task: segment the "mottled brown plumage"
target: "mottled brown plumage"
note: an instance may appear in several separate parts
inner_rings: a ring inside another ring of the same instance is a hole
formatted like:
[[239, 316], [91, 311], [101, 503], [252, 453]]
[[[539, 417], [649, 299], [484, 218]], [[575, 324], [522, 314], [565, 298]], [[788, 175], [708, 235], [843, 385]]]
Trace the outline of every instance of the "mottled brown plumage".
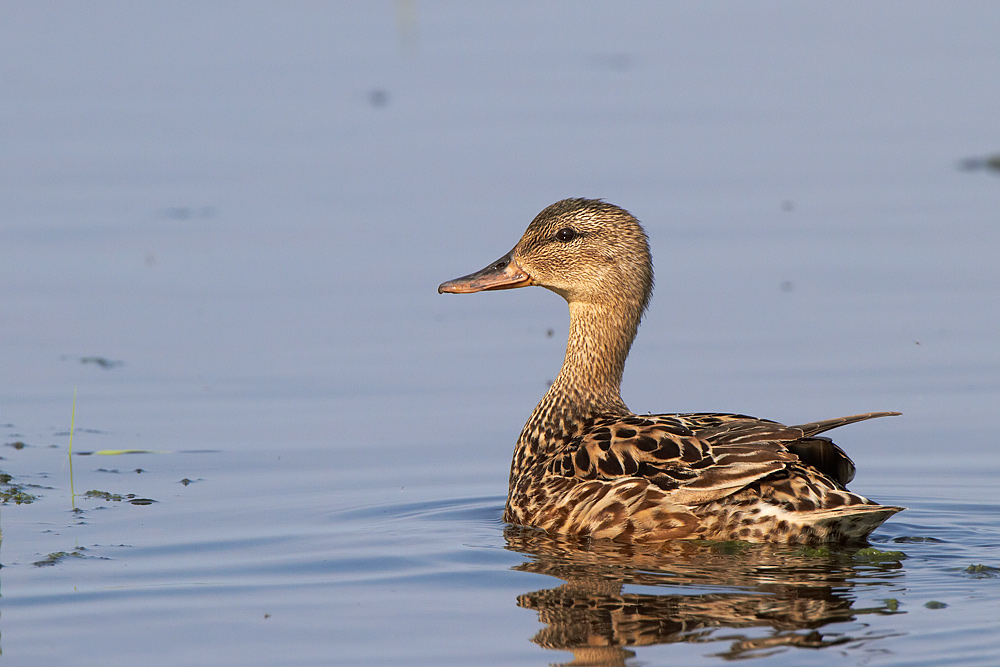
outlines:
[[479, 272], [440, 285], [439, 292], [462, 293], [540, 285], [565, 297], [571, 316], [566, 355], [559, 374], [526, 423], [515, 448], [504, 521], [557, 533], [583, 535], [626, 542], [656, 542], [685, 538], [816, 543], [860, 541], [901, 507], [879, 505], [846, 490], [855, 466], [843, 451], [820, 433], [845, 424], [898, 413], [880, 412], [792, 426], [742, 415], [706, 413], [638, 416], [629, 411], [620, 397], [620, 384], [628, 352], [651, 294], [653, 276], [647, 238], [638, 221], [624, 209], [598, 200], [572, 199], [557, 202], [538, 214], [512, 252]]

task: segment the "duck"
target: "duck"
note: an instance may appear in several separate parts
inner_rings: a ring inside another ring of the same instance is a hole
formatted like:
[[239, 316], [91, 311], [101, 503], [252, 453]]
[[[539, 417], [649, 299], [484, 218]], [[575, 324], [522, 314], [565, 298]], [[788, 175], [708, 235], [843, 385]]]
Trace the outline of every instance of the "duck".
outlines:
[[620, 390], [627, 356], [650, 300], [654, 280], [648, 238], [640, 222], [629, 211], [600, 199], [573, 198], [556, 202], [540, 212], [511, 251], [482, 270], [440, 284], [437, 292], [460, 294], [535, 286], [545, 287], [567, 300], [570, 317], [567, 346], [561, 369], [521, 430], [513, 455], [503, 521], [553, 534], [637, 544], [652, 544], [684, 539], [783, 543], [809, 545], [865, 543], [871, 532], [904, 507], [881, 505], [846, 489], [856, 472], [852, 459], [824, 433], [840, 426], [901, 413], [874, 412], [789, 426], [775, 421], [730, 413], [634, 414], [622, 400]]

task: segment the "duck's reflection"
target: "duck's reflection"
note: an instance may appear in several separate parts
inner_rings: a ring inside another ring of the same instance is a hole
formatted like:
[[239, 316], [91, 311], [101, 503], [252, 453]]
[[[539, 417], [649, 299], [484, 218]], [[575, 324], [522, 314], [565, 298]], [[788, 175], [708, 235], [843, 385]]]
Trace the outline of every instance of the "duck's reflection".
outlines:
[[[883, 582], [901, 567], [897, 561], [857, 564], [848, 552], [829, 552], [763, 545], [720, 543], [673, 542], [653, 550], [604, 542], [553, 536], [526, 529], [510, 527], [504, 532], [508, 548], [531, 557], [515, 569], [549, 575], [566, 581], [560, 586], [521, 595], [517, 601], [520, 607], [535, 610], [546, 627], [531, 639], [542, 647], [573, 652], [573, 665], [622, 665], [635, 654], [626, 647], [682, 642], [725, 642], [714, 655], [727, 659], [761, 657], [790, 646], [817, 648], [875, 638], [870, 634], [850, 635], [842, 631], [823, 633], [820, 629], [829, 624], [852, 621], [859, 615], [896, 613], [888, 603], [866, 608], [855, 608], [852, 590], [862, 579], [874, 577]], [[626, 592], [625, 585], [661, 588], [664, 592]]]

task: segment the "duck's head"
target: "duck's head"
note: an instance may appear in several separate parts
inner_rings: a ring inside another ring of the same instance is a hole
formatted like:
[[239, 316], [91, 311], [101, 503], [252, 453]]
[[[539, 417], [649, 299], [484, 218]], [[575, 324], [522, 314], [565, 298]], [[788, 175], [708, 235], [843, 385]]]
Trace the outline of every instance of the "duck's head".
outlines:
[[645, 309], [652, 289], [653, 273], [647, 238], [639, 222], [627, 210], [599, 200], [583, 199], [566, 199], [551, 205], [538, 214], [511, 252], [478, 272], [443, 283], [438, 288], [439, 293], [465, 293], [539, 285], [560, 294], [570, 303], [588, 303], [637, 310], [639, 315]]

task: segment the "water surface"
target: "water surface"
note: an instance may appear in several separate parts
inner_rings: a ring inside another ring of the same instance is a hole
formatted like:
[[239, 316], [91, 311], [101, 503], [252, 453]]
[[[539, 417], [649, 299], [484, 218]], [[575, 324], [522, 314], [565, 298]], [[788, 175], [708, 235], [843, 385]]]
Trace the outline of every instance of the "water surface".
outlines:
[[[994, 424], [1000, 397], [1000, 229], [997, 176], [958, 168], [962, 159], [996, 153], [999, 11], [985, 4], [860, 3], [820, 9], [791, 3], [604, 6], [563, 3], [504, 6], [402, 2], [371, 6], [203, 4], [7, 7], [0, 30], [0, 446], [0, 469], [36, 501], [0, 508], [0, 652], [16, 665], [105, 664], [135, 659], [177, 665], [720, 664], [996, 665], [1000, 660], [1000, 458]], [[843, 428], [836, 437], [859, 465], [853, 489], [878, 501], [908, 506], [872, 536], [873, 552], [684, 543], [646, 552], [536, 535], [501, 523], [510, 455], [517, 432], [560, 364], [568, 316], [560, 298], [539, 288], [452, 298], [435, 294], [437, 283], [479, 268], [509, 250], [536, 212], [567, 196], [604, 197], [635, 212], [649, 231], [658, 285], [626, 370], [624, 398], [634, 411], [737, 411], [795, 423], [873, 410], [901, 410], [905, 415]], [[74, 389], [77, 393], [71, 479], [68, 450]]]

